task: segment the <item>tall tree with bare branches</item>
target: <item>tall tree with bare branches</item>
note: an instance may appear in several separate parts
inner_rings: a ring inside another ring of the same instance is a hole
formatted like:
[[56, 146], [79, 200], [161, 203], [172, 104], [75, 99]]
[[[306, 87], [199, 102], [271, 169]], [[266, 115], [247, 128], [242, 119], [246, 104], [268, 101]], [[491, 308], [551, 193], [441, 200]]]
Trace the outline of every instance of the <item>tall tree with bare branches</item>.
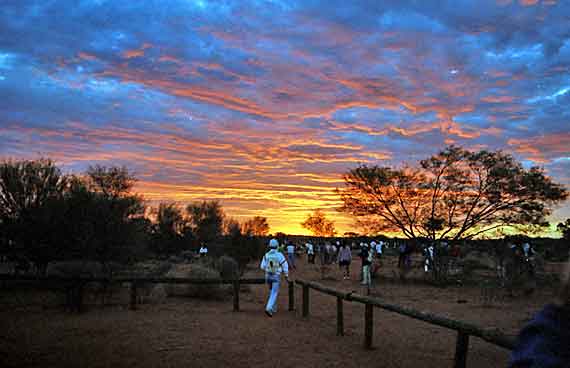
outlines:
[[355, 216], [363, 227], [369, 230], [399, 232], [412, 239], [423, 237], [433, 240], [449, 239], [455, 240], [472, 238], [484, 233], [507, 226], [528, 225], [547, 225], [545, 217], [551, 213], [552, 206], [568, 197], [568, 192], [561, 184], [555, 183], [538, 167], [525, 168], [511, 155], [498, 150], [493, 152], [484, 150], [474, 152], [455, 146], [449, 146], [440, 152], [420, 162], [417, 167], [397, 168], [361, 165], [344, 175], [345, 187], [337, 190], [343, 202], [342, 210]]

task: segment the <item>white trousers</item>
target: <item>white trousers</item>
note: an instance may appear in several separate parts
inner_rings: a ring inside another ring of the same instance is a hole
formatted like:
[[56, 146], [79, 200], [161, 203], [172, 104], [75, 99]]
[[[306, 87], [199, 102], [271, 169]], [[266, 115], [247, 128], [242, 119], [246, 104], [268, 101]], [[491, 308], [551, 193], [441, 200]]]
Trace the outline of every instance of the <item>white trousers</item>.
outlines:
[[367, 265], [363, 266], [363, 279], [362, 284], [365, 285], [371, 285], [371, 284], [370, 265]]
[[266, 277], [270, 290], [268, 300], [266, 306], [266, 311], [273, 313], [277, 312], [277, 301], [280, 288], [280, 275], [269, 275]]

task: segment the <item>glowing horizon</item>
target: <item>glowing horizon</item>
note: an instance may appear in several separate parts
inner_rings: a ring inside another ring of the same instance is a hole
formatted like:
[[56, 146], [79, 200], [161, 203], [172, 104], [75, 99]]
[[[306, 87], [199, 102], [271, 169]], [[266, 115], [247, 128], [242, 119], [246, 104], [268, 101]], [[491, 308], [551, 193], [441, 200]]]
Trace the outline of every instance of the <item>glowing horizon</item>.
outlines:
[[[151, 202], [188, 202], [198, 200], [219, 200], [229, 216], [241, 219], [257, 216], [268, 217], [271, 232], [309, 234], [300, 224], [314, 209], [322, 209], [335, 224], [339, 234], [355, 230], [352, 219], [334, 210], [341, 204], [333, 189], [343, 185], [342, 174], [361, 163], [387, 165], [414, 164], [452, 143], [471, 149], [502, 149], [512, 154], [526, 166], [541, 165], [555, 181], [570, 186], [570, 37], [567, 31], [570, 3], [552, 0], [416, 1], [379, 2], [246, 0], [210, 1], [206, 0], [132, 1], [85, 0], [81, 2], [24, 0], [4, 5], [0, 11], [0, 155], [0, 159], [51, 157], [67, 172], [84, 172], [89, 164], [126, 165], [140, 181], [135, 189]], [[553, 223], [570, 217], [570, 203], [564, 203], [552, 217]]]

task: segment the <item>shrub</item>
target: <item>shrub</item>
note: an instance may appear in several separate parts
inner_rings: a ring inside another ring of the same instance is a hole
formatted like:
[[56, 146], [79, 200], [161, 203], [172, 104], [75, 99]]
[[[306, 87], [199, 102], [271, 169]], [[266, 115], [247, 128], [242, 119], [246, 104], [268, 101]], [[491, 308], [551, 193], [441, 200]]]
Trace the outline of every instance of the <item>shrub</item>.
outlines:
[[166, 261], [154, 260], [143, 262], [137, 263], [131, 267], [129, 274], [136, 277], [159, 277], [165, 275], [173, 266], [170, 262]]
[[227, 256], [223, 256], [218, 259], [217, 269], [219, 270], [220, 276], [223, 279], [234, 279], [239, 278], [240, 274], [240, 269], [238, 263], [234, 258]]
[[47, 270], [47, 276], [64, 277], [102, 277], [107, 276], [103, 264], [93, 261], [64, 261], [62, 262], [53, 262], [48, 265]]
[[[213, 284], [208, 285], [190, 284], [168, 284], [164, 286], [166, 293], [169, 297], [175, 296], [192, 297], [211, 299], [222, 299], [231, 294], [231, 285]], [[166, 277], [179, 278], [216, 279], [220, 281], [220, 273], [213, 268], [197, 263], [193, 264], [187, 264], [175, 265], [166, 275]]]

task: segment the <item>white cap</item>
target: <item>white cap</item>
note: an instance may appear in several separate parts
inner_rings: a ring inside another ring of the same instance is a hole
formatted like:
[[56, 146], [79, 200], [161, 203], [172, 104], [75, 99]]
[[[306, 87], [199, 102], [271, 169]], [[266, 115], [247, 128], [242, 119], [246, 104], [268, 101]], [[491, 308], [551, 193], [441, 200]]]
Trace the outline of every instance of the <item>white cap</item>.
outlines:
[[269, 242], [269, 248], [275, 249], [278, 248], [279, 244], [277, 240], [275, 239], [271, 239]]

